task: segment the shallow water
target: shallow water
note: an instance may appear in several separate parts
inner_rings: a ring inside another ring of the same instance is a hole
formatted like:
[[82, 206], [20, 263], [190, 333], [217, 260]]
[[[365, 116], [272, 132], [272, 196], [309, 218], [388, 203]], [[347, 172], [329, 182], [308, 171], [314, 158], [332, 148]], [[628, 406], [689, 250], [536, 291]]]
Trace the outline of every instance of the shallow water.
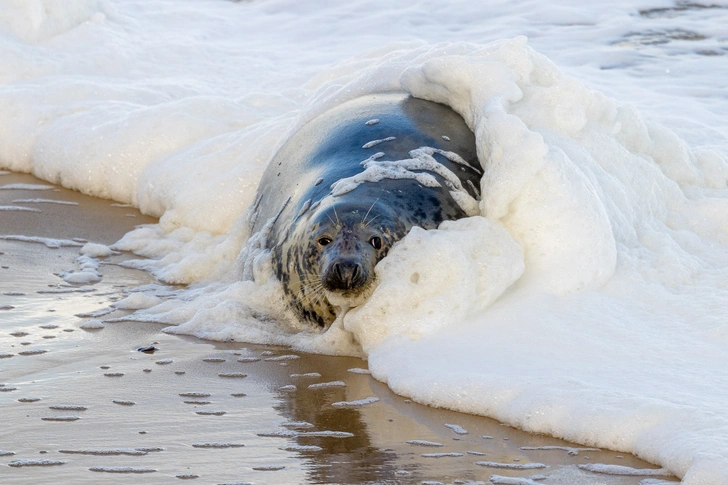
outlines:
[[[3, 278], [0, 284], [0, 307], [13, 307], [0, 311], [0, 383], [0, 408], [4, 417], [0, 445], [3, 480], [16, 484], [57, 483], [117, 483], [130, 473], [152, 483], [172, 483], [196, 476], [205, 483], [420, 483], [426, 480], [448, 483], [484, 483], [493, 475], [511, 477], [546, 476], [544, 483], [638, 484], [639, 478], [595, 474], [576, 468], [578, 464], [603, 463], [650, 469], [656, 468], [630, 455], [611, 451], [581, 450], [579, 445], [547, 437], [528, 434], [486, 418], [426, 407], [396, 395], [365, 372], [368, 363], [359, 359], [308, 354], [282, 347], [213, 342], [164, 334], [158, 325], [129, 322], [108, 323], [100, 330], [84, 330], [81, 326], [93, 318], [78, 316], [107, 308], [135, 289], [156, 282], [147, 273], [117, 266], [130, 255], [111, 256], [100, 269], [102, 280], [90, 286], [67, 285], [53, 273], [73, 266], [79, 247], [51, 249], [40, 243], [0, 239]], [[129, 229], [134, 222], [153, 222], [133, 209], [112, 207], [110, 201], [81, 196], [64, 189], [47, 193], [47, 198], [77, 202], [79, 206], [43, 205], [43, 212], [7, 223], [0, 235], [59, 236], [109, 243]], [[543, 463], [547, 468], [516, 470], [475, 465], [486, 461], [512, 465]], [[41, 183], [27, 175], [4, 175], [3, 182]], [[0, 192], [0, 203], [8, 203], [29, 191]], [[129, 314], [129, 310], [115, 310], [103, 319]], [[149, 345], [158, 349], [150, 355], [136, 350]], [[334, 432], [312, 437], [312, 432]], [[337, 382], [341, 385], [308, 386]], [[537, 450], [524, 448], [557, 447]]]

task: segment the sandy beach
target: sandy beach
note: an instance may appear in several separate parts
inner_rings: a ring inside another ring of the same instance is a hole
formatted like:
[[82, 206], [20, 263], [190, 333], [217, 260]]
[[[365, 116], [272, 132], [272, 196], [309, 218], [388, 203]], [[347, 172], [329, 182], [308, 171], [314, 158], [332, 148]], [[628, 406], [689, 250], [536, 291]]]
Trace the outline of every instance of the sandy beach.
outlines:
[[[606, 450], [598, 451], [550, 437], [529, 434], [489, 419], [422, 406], [394, 394], [366, 373], [367, 363], [359, 359], [305, 354], [279, 347], [213, 342], [165, 334], [159, 324], [107, 321], [131, 313], [112, 306], [143, 285], [158, 284], [149, 274], [118, 265], [136, 256], [123, 253], [100, 259], [100, 282], [71, 286], [57, 275], [79, 270], [76, 258], [86, 241], [110, 246], [136, 225], [156, 222], [134, 209], [56, 187], [25, 174], [0, 175], [0, 359], [0, 408], [4, 417], [0, 441], [1, 484], [95, 483], [177, 483], [181, 478], [209, 484], [376, 483], [405, 483], [628, 484], [673, 482], [670, 476], [647, 477], [655, 467], [629, 454]], [[591, 464], [609, 464], [649, 470], [638, 476], [605, 475], [583, 468]], [[91, 320], [105, 322], [102, 329], [81, 328]]]

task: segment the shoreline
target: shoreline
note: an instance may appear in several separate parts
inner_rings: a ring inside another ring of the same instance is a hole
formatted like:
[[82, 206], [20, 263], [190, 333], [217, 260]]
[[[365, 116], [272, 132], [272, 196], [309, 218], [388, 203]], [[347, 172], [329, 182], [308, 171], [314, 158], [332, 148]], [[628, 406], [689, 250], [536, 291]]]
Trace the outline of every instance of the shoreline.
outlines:
[[[354, 369], [367, 368], [361, 359], [306, 354], [275, 346], [214, 342], [163, 333], [159, 324], [125, 322], [109, 323], [97, 331], [80, 328], [92, 317], [78, 317], [110, 306], [140, 285], [156, 283], [152, 275], [115, 264], [134, 255], [124, 254], [101, 259], [101, 281], [91, 285], [68, 285], [56, 275], [76, 268], [79, 246], [51, 248], [43, 243], [0, 238], [0, 317], [5, 323], [0, 339], [0, 392], [6, 434], [0, 449], [0, 466], [10, 465], [4, 473], [18, 484], [60, 480], [71, 483], [114, 483], [120, 473], [144, 473], [160, 484], [198, 476], [200, 483], [357, 483], [486, 482], [494, 476], [521, 478], [545, 476], [543, 483], [637, 484], [644, 478], [598, 474], [576, 467], [580, 464], [596, 463], [654, 469], [652, 465], [624, 452], [582, 450], [587, 447], [545, 436], [529, 434], [489, 419], [420, 405], [392, 393], [385, 385]], [[11, 173], [0, 176], [0, 207], [23, 207], [36, 210], [0, 210], [0, 236], [19, 236], [112, 244], [136, 225], [157, 222], [132, 208], [113, 206], [111, 201], [86, 196], [58, 187], [46, 190], [2, 189], [7, 184], [50, 185], [29, 175]], [[157, 347], [153, 355], [136, 351], [137, 347]], [[116, 310], [102, 319], [129, 314], [128, 310]], [[49, 199], [67, 203], [13, 201]], [[510, 464], [508, 469], [477, 463]], [[544, 464], [546, 468], [527, 469], [527, 464]]]

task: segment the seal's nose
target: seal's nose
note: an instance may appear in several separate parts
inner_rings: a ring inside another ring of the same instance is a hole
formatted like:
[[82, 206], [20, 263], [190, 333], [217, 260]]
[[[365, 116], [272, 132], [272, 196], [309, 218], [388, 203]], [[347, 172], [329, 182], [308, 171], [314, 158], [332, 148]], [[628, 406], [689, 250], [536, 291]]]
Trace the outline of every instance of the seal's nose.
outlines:
[[349, 291], [363, 286], [366, 282], [366, 275], [361, 265], [355, 260], [346, 259], [336, 261], [332, 266], [326, 278], [327, 287], [332, 290], [340, 290]]

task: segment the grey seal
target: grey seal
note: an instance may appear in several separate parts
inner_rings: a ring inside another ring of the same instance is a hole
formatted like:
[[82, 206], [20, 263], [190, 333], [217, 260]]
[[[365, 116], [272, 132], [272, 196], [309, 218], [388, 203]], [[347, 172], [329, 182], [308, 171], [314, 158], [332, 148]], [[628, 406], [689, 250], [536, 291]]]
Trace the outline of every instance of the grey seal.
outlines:
[[412, 97], [405, 93], [379, 93], [360, 97], [339, 105], [308, 122], [289, 138], [273, 157], [263, 174], [251, 212], [251, 230], [271, 252], [273, 271], [282, 284], [287, 302], [303, 321], [326, 328], [335, 320], [337, 313], [363, 303], [376, 285], [374, 267], [414, 225], [433, 230], [442, 222], [478, 214], [479, 187], [482, 174], [476, 153], [475, 137], [460, 115], [444, 105]]

